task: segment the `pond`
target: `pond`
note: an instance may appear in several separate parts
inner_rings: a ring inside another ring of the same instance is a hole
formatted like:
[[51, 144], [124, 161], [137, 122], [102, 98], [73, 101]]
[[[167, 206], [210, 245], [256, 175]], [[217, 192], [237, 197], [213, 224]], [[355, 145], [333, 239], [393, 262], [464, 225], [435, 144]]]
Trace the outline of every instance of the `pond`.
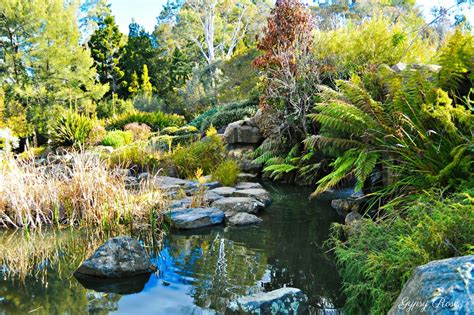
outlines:
[[162, 249], [153, 259], [158, 268], [158, 272], [150, 276], [135, 279], [133, 283], [128, 282], [105, 288], [103, 283], [79, 283], [71, 274], [78, 262], [71, 262], [66, 267], [51, 269], [41, 280], [28, 278], [24, 281], [13, 280], [4, 275], [0, 280], [0, 314], [82, 314], [86, 313], [103, 314], [211, 314], [223, 312], [228, 301], [242, 295], [289, 286], [299, 288], [307, 294], [313, 314], [337, 314], [344, 303], [341, 293], [341, 285], [332, 254], [328, 253], [324, 243], [327, 239], [331, 222], [340, 221], [338, 215], [330, 208], [329, 200], [308, 201], [309, 189], [297, 186], [266, 184], [266, 188], [273, 194], [273, 204], [262, 213], [263, 223], [257, 226], [239, 227], [226, 227], [220, 226], [210, 229], [196, 230], [185, 232], [171, 231], [164, 239]]

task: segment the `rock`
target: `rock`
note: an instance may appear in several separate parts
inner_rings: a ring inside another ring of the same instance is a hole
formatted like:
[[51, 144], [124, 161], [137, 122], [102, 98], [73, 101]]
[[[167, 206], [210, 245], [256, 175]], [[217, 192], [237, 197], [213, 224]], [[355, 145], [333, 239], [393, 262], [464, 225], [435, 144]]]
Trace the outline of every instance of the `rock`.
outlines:
[[205, 198], [207, 201], [212, 203], [213, 202], [220, 199], [224, 198], [223, 196], [216, 193], [212, 191], [206, 191], [205, 194]]
[[264, 293], [260, 293], [240, 298], [229, 303], [228, 305], [226, 314], [305, 314], [308, 307], [307, 302], [308, 300], [304, 293], [300, 290], [295, 288], [287, 287]]
[[233, 196], [240, 197], [252, 197], [265, 204], [265, 206], [269, 206], [271, 203], [272, 199], [270, 193], [264, 189], [260, 188], [250, 188], [252, 189], [248, 189], [238, 190], [233, 193]]
[[353, 211], [357, 211], [361, 208], [360, 207], [362, 201], [360, 200], [353, 199], [349, 198], [350, 199], [335, 199], [331, 201], [331, 207], [335, 209], [338, 213], [342, 215], [345, 213]]
[[252, 144], [228, 144], [227, 147], [227, 157], [233, 159], [245, 159], [245, 157], [250, 153], [255, 151], [256, 145]]
[[216, 181], [210, 181], [212, 182], [207, 182], [203, 184], [203, 186], [209, 189], [214, 189], [222, 186], [220, 182]]
[[391, 67], [392, 70], [398, 73], [403, 71], [407, 69], [407, 64], [403, 63], [398, 63]]
[[345, 218], [345, 224], [348, 225], [355, 223], [357, 221], [362, 219], [362, 217], [357, 211], [353, 211], [349, 213], [348, 213]]
[[221, 187], [213, 189], [211, 191], [225, 197], [231, 196], [236, 190], [236, 189], [232, 187], [228, 187], [224, 186], [225, 187]]
[[474, 284], [473, 280], [474, 276], [474, 255], [466, 256], [433, 261], [416, 268], [412, 276], [404, 286], [400, 294], [392, 307], [388, 313], [389, 315], [402, 314], [471, 314], [474, 309]]
[[190, 197], [186, 197], [179, 200], [175, 200], [171, 202], [170, 207], [172, 209], [185, 208], [190, 207], [192, 202], [192, 198]]
[[180, 229], [191, 229], [209, 226], [219, 224], [223, 222], [224, 218], [224, 212], [217, 208], [213, 207], [214, 208], [196, 208], [176, 209], [172, 209], [167, 215], [171, 222], [174, 227]]
[[260, 183], [250, 182], [240, 182], [234, 187], [239, 190], [252, 189], [263, 189], [263, 187]]
[[241, 161], [240, 159], [240, 167], [241, 171], [249, 173], [257, 174], [261, 172], [263, 168], [263, 163], [253, 163], [253, 161], [251, 160], [242, 159]]
[[248, 120], [241, 120], [229, 124], [225, 130], [224, 136], [226, 143], [230, 144], [234, 144], [238, 143], [243, 144], [257, 144], [262, 141], [262, 136], [260, 132], [259, 128], [250, 124]]
[[226, 217], [230, 217], [240, 212], [252, 213], [257, 214], [261, 208], [265, 205], [253, 198], [247, 197], [228, 197], [216, 201], [212, 203], [212, 206], [221, 210], [225, 213]]
[[194, 186], [194, 183], [191, 181], [181, 179], [167, 176], [156, 176], [155, 179], [155, 184], [159, 187], [166, 187], [179, 186], [179, 187], [183, 186], [190, 187]]
[[142, 172], [144, 173], [140, 173], [137, 177], [138, 180], [140, 181], [148, 179], [150, 176], [150, 174], [146, 172]]
[[442, 66], [434, 64], [413, 64], [412, 67], [413, 69], [420, 70], [424, 70], [428, 72], [437, 73], [441, 70]]
[[252, 214], [246, 213], [237, 213], [229, 218], [228, 222], [230, 225], [239, 226], [247, 225], [256, 224], [263, 222], [263, 220]]
[[94, 151], [96, 152], [108, 154], [112, 154], [114, 152], [114, 148], [111, 146], [107, 146], [97, 145], [99, 146], [95, 146]]
[[239, 173], [238, 176], [238, 181], [245, 182], [251, 182], [257, 180], [257, 176], [256, 174], [246, 173]]
[[95, 251], [93, 255], [83, 262], [79, 268], [74, 273], [80, 277], [80, 275], [107, 278], [117, 278], [134, 276], [153, 272], [156, 268], [151, 263], [148, 255], [137, 240], [127, 236], [121, 236], [109, 239]]

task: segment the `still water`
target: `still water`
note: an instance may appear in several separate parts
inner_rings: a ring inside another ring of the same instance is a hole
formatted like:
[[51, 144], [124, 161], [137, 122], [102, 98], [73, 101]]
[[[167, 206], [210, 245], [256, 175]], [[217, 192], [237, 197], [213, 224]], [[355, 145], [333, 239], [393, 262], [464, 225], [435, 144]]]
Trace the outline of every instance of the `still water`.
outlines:
[[330, 208], [329, 200], [307, 201], [310, 190], [302, 187], [267, 184], [266, 188], [273, 194], [273, 204], [265, 210], [261, 217], [264, 221], [261, 225], [244, 227], [222, 227], [184, 232], [171, 231], [164, 240], [161, 251], [153, 256], [154, 263], [158, 266], [158, 273], [119, 284], [89, 283], [81, 284], [71, 275], [79, 262], [75, 260], [59, 268], [52, 268], [41, 281], [28, 278], [23, 282], [4, 276], [0, 279], [0, 314], [204, 314], [222, 313], [228, 301], [242, 295], [275, 289], [287, 286], [300, 288], [308, 296], [312, 312], [316, 314], [336, 314], [344, 303], [340, 290], [341, 286], [332, 255], [328, 253], [324, 243], [327, 239], [331, 222], [340, 221], [335, 211]]

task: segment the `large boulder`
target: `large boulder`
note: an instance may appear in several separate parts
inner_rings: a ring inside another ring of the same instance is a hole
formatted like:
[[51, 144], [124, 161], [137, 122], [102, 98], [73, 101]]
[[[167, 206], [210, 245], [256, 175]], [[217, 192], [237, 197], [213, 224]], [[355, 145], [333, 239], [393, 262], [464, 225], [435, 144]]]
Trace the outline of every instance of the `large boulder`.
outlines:
[[216, 207], [211, 208], [197, 208], [173, 209], [166, 214], [171, 222], [172, 226], [178, 229], [191, 229], [204, 227], [219, 224], [223, 222], [224, 218], [224, 212]]
[[261, 208], [265, 205], [253, 198], [247, 197], [229, 197], [227, 198], [223, 198], [212, 203], [212, 206], [221, 210], [225, 213], [226, 217], [230, 217], [240, 212], [250, 213], [257, 214]]
[[233, 196], [240, 197], [251, 197], [261, 202], [266, 206], [270, 205], [272, 200], [271, 195], [269, 192], [264, 189], [260, 188], [252, 188], [248, 189], [238, 190], [233, 193]]
[[93, 255], [83, 262], [80, 267], [76, 270], [75, 275], [79, 277], [82, 276], [89, 276], [107, 278], [112, 278], [129, 277], [153, 272], [157, 268], [151, 264], [150, 259], [148, 255], [137, 240], [127, 236], [121, 236], [109, 239], [95, 251]]
[[232, 216], [228, 219], [228, 223], [231, 225], [238, 226], [242, 226], [246, 225], [257, 224], [262, 222], [264, 221], [253, 214], [252, 214], [241, 212], [243, 213], [238, 213]]
[[474, 309], [474, 255], [466, 256], [434, 261], [416, 268], [413, 275], [404, 286], [399, 296], [390, 310], [388, 315], [403, 314], [471, 314]]
[[258, 127], [255, 126], [250, 123], [249, 120], [240, 120], [229, 124], [225, 130], [224, 135], [225, 140], [227, 144], [259, 144], [262, 140], [262, 136]]
[[308, 299], [302, 291], [296, 288], [287, 287], [264, 293], [260, 293], [240, 298], [231, 302], [228, 304], [226, 314], [305, 314], [308, 307], [307, 303]]

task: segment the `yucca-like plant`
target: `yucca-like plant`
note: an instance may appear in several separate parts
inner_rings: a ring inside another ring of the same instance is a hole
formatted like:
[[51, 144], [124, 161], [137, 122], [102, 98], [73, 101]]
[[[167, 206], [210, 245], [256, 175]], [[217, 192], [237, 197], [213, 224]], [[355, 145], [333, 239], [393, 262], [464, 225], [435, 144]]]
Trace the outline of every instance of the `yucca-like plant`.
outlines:
[[61, 115], [60, 115], [50, 130], [50, 139], [53, 145], [57, 147], [79, 147], [84, 145], [95, 125], [95, 121], [87, 116], [73, 111], [67, 111]]
[[398, 192], [415, 188], [420, 189], [438, 184], [443, 185], [451, 185], [464, 178], [468, 178], [472, 171], [473, 134], [474, 116], [465, 106], [453, 102], [448, 93], [437, 87], [438, 83], [431, 74], [424, 71], [410, 71], [397, 75], [382, 68], [380, 75], [385, 78], [387, 93], [386, 100], [383, 104], [374, 100], [366, 90], [362, 82], [357, 76], [348, 81], [337, 81], [338, 91], [322, 86], [320, 95], [322, 102], [316, 105], [314, 114], [309, 116], [322, 125], [321, 134], [310, 138], [305, 141], [307, 146], [331, 147], [336, 149], [340, 155], [332, 164], [333, 171], [318, 181], [318, 186], [313, 195], [314, 197], [349, 177], [357, 179], [356, 190], [361, 190], [366, 180], [380, 162], [384, 167], [383, 176], [387, 185], [386, 192]]

